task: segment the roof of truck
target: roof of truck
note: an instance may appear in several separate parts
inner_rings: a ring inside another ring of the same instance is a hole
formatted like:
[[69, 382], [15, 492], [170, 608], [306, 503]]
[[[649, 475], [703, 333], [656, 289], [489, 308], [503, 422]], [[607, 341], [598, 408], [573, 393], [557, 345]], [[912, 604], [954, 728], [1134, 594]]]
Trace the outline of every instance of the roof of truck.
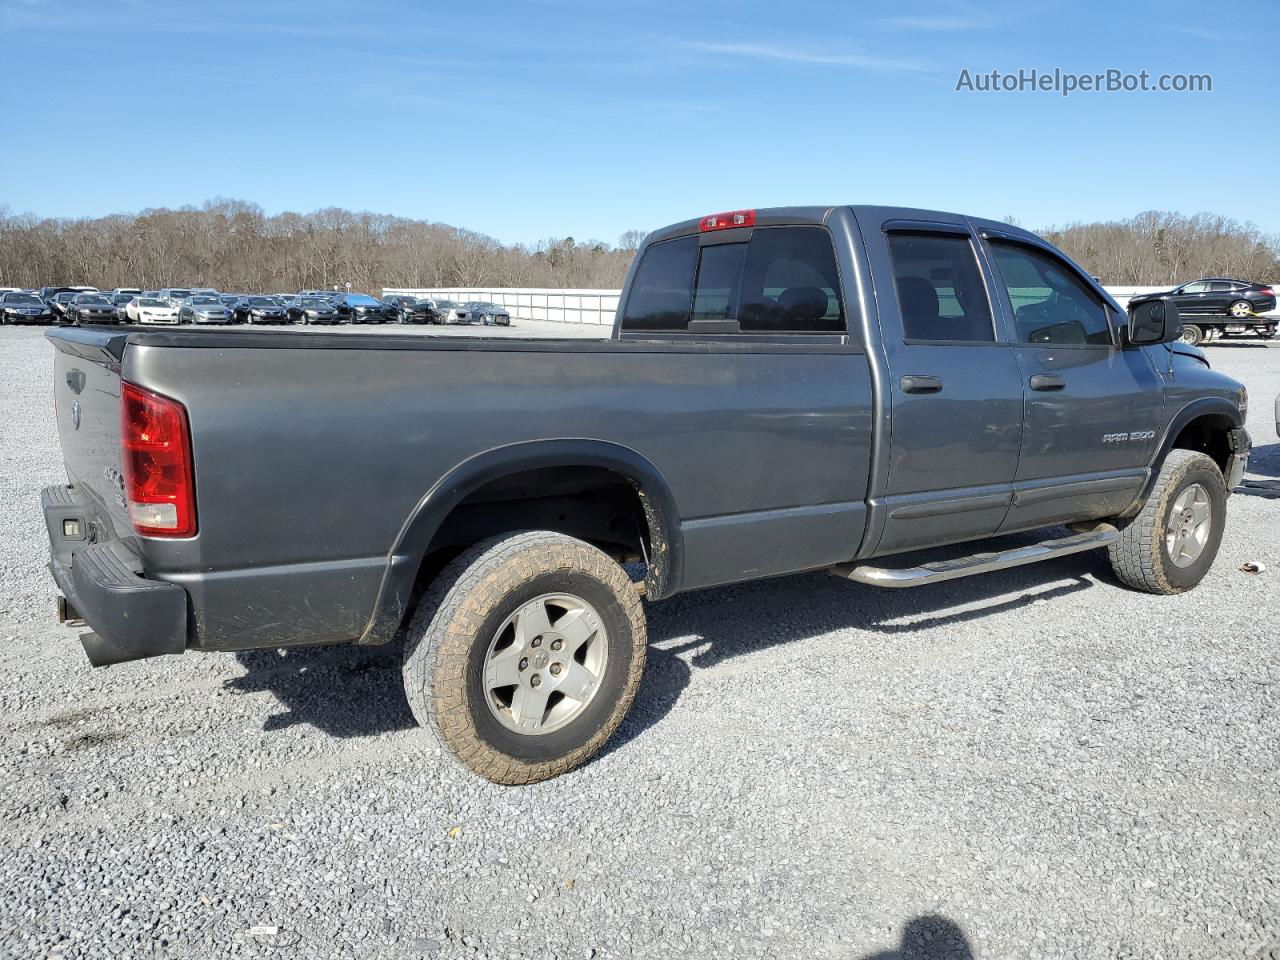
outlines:
[[[800, 206], [741, 208], [752, 213], [754, 226], [809, 224], [819, 225], [825, 224], [833, 212], [839, 209], [850, 209], [863, 223], [875, 223], [890, 220], [942, 220], [967, 219], [975, 228], [992, 230], [1011, 235], [1037, 239], [1034, 234], [1004, 222], [959, 213], [918, 208], [887, 206], [868, 204], [837, 204], [826, 206], [806, 205]], [[717, 214], [710, 212], [701, 217], [679, 222], [653, 231], [647, 238], [648, 243], [698, 233], [703, 219]]]

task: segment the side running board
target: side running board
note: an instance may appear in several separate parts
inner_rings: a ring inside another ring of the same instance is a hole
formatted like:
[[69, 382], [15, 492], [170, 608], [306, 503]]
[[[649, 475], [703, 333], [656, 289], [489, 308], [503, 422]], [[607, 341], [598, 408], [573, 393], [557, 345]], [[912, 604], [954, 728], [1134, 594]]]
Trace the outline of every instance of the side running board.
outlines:
[[996, 553], [987, 552], [949, 560], [936, 561], [909, 568], [895, 569], [856, 564], [844, 564], [828, 568], [833, 575], [872, 585], [894, 588], [912, 587], [995, 571], [1086, 551], [1105, 546], [1116, 540], [1120, 534], [1113, 525], [1103, 523], [1097, 525], [1088, 531]]

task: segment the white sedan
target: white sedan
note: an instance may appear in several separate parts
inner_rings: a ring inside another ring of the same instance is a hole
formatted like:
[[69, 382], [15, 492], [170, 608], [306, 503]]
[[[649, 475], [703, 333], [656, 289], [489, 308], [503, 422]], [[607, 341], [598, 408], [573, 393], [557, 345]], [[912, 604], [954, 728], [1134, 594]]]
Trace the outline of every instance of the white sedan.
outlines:
[[166, 299], [147, 297], [135, 297], [124, 306], [124, 312], [129, 322], [144, 324], [164, 324], [175, 325], [179, 323], [179, 308]]

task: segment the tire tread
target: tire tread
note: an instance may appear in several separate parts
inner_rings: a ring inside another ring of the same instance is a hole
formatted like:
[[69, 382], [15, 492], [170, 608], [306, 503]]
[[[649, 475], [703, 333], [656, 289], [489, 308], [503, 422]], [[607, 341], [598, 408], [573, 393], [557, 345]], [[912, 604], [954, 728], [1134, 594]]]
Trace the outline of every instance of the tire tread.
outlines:
[[1146, 592], [1169, 595], [1184, 592], [1192, 587], [1171, 583], [1166, 571], [1164, 549], [1164, 520], [1174, 495], [1188, 474], [1207, 465], [1222, 491], [1225, 500], [1225, 484], [1217, 464], [1204, 453], [1184, 449], [1172, 449], [1167, 455], [1149, 495], [1137, 515], [1115, 522], [1121, 536], [1107, 547], [1114, 574], [1129, 587]]
[[[578, 766], [595, 754], [616, 730], [630, 708], [644, 671], [647, 640], [644, 614], [638, 591], [619, 565], [601, 551], [587, 543], [550, 531], [528, 531], [491, 538], [467, 549], [443, 569], [426, 592], [411, 620], [402, 668], [406, 694], [415, 719], [457, 760], [480, 776], [501, 784], [526, 784], [554, 777]], [[490, 609], [527, 580], [549, 570], [577, 570], [611, 587], [631, 624], [633, 645], [630, 670], [618, 702], [601, 728], [582, 746], [555, 760], [533, 763], [506, 756], [478, 738], [466, 699], [466, 669], [471, 646]]]

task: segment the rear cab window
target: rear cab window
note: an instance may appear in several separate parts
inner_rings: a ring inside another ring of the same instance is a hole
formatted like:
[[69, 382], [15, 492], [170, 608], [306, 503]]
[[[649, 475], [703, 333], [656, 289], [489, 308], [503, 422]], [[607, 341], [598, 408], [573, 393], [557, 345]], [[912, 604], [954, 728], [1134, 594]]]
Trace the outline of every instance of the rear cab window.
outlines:
[[814, 226], [772, 226], [754, 228], [748, 241], [700, 244], [698, 235], [657, 242], [647, 248], [637, 269], [625, 306], [622, 322], [622, 332], [662, 331], [695, 334], [844, 334], [847, 328], [838, 271], [830, 235], [825, 228]]

